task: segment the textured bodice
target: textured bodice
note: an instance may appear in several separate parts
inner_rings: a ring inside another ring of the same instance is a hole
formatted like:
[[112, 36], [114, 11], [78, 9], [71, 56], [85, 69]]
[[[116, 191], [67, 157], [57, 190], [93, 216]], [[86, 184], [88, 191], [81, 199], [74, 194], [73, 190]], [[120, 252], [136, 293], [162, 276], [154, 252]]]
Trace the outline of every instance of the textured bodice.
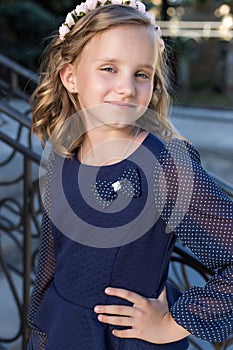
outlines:
[[[43, 216], [40, 253], [36, 281], [32, 296], [29, 314], [29, 321], [33, 330], [28, 350], [158, 350], [185, 350], [188, 346], [187, 340], [162, 345], [154, 344], [137, 339], [121, 339], [113, 336], [112, 330], [118, 327], [100, 323], [93, 309], [96, 304], [129, 304], [124, 299], [107, 296], [103, 290], [109, 286], [128, 289], [149, 298], [158, 296], [166, 285], [170, 313], [177, 323], [199, 337], [213, 341], [222, 341], [232, 333], [233, 286], [232, 277], [232, 256], [233, 208], [232, 201], [219, 189], [201, 166], [198, 151], [191, 145], [176, 139], [165, 145], [154, 135], [149, 134], [138, 148], [131, 156], [116, 164], [100, 167], [81, 164], [75, 157], [71, 159], [54, 156], [51, 168], [49, 168], [45, 190], [45, 211]], [[182, 295], [167, 282], [167, 278], [170, 255], [177, 236], [210, 268], [218, 271], [204, 287], [194, 286]]]

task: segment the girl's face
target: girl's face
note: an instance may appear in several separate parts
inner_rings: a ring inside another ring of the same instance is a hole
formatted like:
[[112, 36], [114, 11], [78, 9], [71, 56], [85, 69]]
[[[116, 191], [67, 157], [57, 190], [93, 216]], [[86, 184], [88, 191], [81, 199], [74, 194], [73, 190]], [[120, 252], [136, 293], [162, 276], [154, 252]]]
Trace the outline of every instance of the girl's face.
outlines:
[[80, 60], [72, 67], [72, 81], [75, 90], [78, 94], [79, 103], [82, 110], [97, 111], [98, 119], [105, 123], [132, 123], [144, 113], [151, 99], [153, 90], [153, 83], [156, 61], [158, 50], [153, 29], [144, 26], [130, 25], [126, 25], [107, 30], [93, 37], [83, 49]]

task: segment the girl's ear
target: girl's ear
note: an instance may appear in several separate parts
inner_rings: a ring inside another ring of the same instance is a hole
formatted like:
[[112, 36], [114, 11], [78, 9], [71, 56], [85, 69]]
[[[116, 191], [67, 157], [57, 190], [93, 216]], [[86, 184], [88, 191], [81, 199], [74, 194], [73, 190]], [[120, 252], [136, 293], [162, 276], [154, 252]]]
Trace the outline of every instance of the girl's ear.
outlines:
[[60, 70], [59, 75], [60, 73], [60, 78], [62, 82], [62, 83], [67, 90], [72, 93], [76, 93], [76, 81], [74, 73], [74, 67], [72, 64], [68, 64]]

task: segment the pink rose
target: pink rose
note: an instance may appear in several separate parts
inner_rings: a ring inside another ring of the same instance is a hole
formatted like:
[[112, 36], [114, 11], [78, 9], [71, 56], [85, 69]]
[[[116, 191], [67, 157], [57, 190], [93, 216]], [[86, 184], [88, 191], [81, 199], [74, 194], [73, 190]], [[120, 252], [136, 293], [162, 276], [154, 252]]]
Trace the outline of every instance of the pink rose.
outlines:
[[143, 13], [144, 15], [146, 12], [146, 6], [140, 1], [136, 1], [136, 5], [139, 11]]
[[65, 36], [70, 30], [66, 24], [62, 24], [62, 26], [60, 26], [59, 31], [59, 36], [62, 41], [65, 39]]
[[86, 2], [87, 10], [89, 11], [94, 10], [97, 6], [98, 0], [87, 0]]
[[70, 28], [75, 25], [75, 22], [73, 18], [71, 13], [67, 13], [69, 14], [66, 16], [65, 22], [68, 26]]

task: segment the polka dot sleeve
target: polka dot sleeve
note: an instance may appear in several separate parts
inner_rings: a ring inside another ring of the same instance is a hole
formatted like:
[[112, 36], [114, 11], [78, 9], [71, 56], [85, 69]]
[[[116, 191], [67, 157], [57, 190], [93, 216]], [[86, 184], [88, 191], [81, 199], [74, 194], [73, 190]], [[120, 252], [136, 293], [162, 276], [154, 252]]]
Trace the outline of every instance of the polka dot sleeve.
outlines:
[[194, 253], [205, 265], [214, 270], [215, 274], [204, 287], [192, 287], [184, 293], [170, 309], [172, 315], [176, 322], [196, 336], [209, 341], [220, 342], [224, 340], [233, 333], [233, 242], [232, 238], [233, 228], [233, 203], [218, 187], [211, 178], [201, 166], [199, 155], [195, 148], [186, 142], [175, 139], [166, 145], [160, 155], [159, 161], [161, 168], [155, 170], [155, 195], [156, 203], [162, 203], [163, 207], [159, 208], [162, 212], [161, 216], [166, 223], [167, 232], [173, 231], [187, 247], [191, 249]]
[[42, 301], [44, 296], [50, 285], [54, 277], [55, 263], [53, 243], [53, 238], [51, 230], [50, 221], [46, 212], [44, 212], [42, 220], [40, 242], [40, 247], [37, 267], [36, 274], [36, 278], [35, 283], [31, 297], [30, 305], [28, 315], [28, 322], [32, 329], [32, 335], [30, 341], [38, 344], [37, 346], [33, 345], [33, 349], [44, 349], [44, 345], [47, 339], [46, 335], [34, 326], [33, 322], [33, 318], [39, 307]]
[[53, 160], [54, 160], [54, 155], [52, 154], [49, 160], [47, 168], [47, 174], [45, 177], [44, 198], [43, 202], [45, 206], [46, 210], [44, 210], [42, 217], [41, 231], [39, 249], [39, 253], [36, 272], [36, 277], [35, 282], [32, 293], [30, 303], [28, 314], [28, 322], [32, 330], [31, 335], [28, 346], [28, 350], [44, 350], [47, 339], [47, 335], [35, 326], [33, 322], [33, 318], [37, 311], [49, 287], [52, 282], [54, 277], [55, 267], [54, 244], [50, 218], [48, 213], [51, 207], [49, 187], [51, 176]]

